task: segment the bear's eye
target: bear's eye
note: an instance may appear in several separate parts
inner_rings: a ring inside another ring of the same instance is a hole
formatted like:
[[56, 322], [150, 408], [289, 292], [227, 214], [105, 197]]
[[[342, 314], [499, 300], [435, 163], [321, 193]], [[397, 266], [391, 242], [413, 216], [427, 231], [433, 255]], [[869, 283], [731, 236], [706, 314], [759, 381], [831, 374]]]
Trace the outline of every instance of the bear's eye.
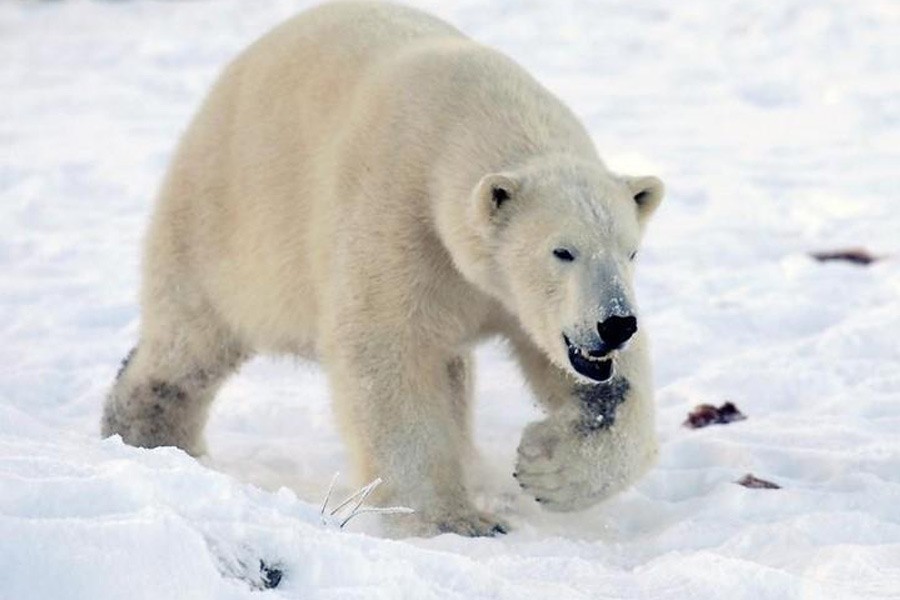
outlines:
[[568, 250], [564, 248], [557, 248], [553, 250], [554, 256], [558, 259], [565, 262], [570, 262], [574, 261], [574, 255]]
[[632, 261], [634, 260], [637, 254], [637, 251], [635, 251], [631, 253], [629, 257], [629, 260]]

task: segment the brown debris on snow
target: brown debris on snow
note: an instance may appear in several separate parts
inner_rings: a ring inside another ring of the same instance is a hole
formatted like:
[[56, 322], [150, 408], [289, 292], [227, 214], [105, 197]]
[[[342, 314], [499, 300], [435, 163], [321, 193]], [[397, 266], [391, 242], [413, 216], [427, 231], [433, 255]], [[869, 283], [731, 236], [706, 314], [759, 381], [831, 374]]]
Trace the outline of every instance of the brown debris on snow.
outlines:
[[781, 489], [781, 486], [775, 483], [757, 477], [749, 473], [736, 482], [734, 482], [747, 488], [758, 489]]
[[695, 429], [702, 428], [712, 424], [725, 424], [746, 419], [746, 416], [731, 402], [726, 402], [720, 408], [710, 404], [701, 404], [695, 407], [689, 414], [683, 425], [690, 428]]
[[830, 251], [810, 252], [811, 257], [820, 262], [843, 261], [862, 266], [866, 266], [876, 261], [881, 260], [882, 257], [874, 256], [867, 250], [861, 247], [855, 247]]

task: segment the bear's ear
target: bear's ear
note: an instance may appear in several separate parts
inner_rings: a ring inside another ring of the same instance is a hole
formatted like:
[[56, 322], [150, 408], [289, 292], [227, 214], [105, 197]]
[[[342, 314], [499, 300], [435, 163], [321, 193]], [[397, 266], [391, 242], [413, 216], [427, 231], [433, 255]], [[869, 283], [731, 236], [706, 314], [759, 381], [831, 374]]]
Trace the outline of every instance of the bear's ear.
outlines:
[[664, 196], [664, 183], [659, 179], [652, 176], [643, 176], [639, 177], [626, 177], [625, 181], [637, 206], [639, 218], [643, 221], [647, 219], [656, 210]]
[[504, 221], [511, 203], [515, 202], [515, 197], [518, 187], [516, 180], [511, 175], [495, 173], [484, 176], [476, 186], [473, 210], [475, 221], [483, 225], [498, 223]]

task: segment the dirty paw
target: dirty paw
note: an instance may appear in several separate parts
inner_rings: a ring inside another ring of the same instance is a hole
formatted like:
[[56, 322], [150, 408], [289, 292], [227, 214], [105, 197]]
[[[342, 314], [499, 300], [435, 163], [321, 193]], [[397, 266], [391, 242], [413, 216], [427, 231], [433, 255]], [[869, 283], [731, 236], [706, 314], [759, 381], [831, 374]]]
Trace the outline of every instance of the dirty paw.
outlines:
[[492, 537], [505, 534], [510, 531], [508, 524], [486, 513], [477, 512], [467, 515], [441, 518], [436, 521], [437, 533], [451, 533], [471, 537]]
[[392, 532], [399, 537], [428, 537], [448, 533], [469, 537], [494, 537], [508, 533], [510, 529], [507, 523], [489, 514], [477, 511], [473, 510], [458, 513], [448, 512], [428, 515], [422, 514], [414, 515], [397, 522]]

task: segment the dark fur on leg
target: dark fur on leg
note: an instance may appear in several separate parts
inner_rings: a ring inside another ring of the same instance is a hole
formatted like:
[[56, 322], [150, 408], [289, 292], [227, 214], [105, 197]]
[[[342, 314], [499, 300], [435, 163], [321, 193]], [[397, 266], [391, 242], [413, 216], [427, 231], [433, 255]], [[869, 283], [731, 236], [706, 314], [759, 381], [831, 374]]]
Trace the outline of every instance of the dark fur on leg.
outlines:
[[197, 454], [201, 450], [196, 446], [195, 424], [197, 420], [189, 403], [188, 393], [181, 385], [155, 380], [142, 385], [128, 386], [118, 382], [112, 391], [104, 409], [102, 431], [104, 437], [119, 433], [127, 444], [140, 447], [177, 446], [192, 454]]
[[137, 345], [130, 350], [121, 362], [115, 378], [117, 382], [120, 379], [131, 362], [137, 350]]
[[615, 377], [608, 382], [597, 384], [579, 384], [574, 387], [574, 393], [580, 399], [582, 411], [582, 417], [577, 424], [578, 432], [583, 435], [588, 435], [594, 432], [607, 429], [613, 426], [615, 422], [617, 407], [625, 401], [630, 385], [626, 379], [619, 377]]

